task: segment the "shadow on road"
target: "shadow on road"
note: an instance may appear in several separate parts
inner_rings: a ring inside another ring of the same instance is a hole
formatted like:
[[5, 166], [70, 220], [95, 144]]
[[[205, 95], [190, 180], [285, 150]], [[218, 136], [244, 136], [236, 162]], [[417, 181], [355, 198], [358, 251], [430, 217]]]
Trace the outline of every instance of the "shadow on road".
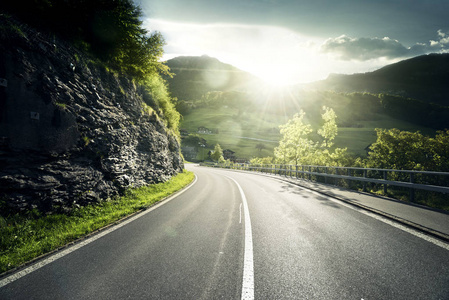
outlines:
[[316, 195], [312, 196], [310, 192], [296, 186], [287, 184], [282, 186], [282, 190], [278, 191], [281, 193], [287, 193], [294, 194], [300, 196], [300, 198], [307, 199], [311, 198], [311, 200], [318, 200], [323, 205], [339, 209], [341, 208], [340, 206], [328, 198], [329, 197], [318, 195], [317, 197]]

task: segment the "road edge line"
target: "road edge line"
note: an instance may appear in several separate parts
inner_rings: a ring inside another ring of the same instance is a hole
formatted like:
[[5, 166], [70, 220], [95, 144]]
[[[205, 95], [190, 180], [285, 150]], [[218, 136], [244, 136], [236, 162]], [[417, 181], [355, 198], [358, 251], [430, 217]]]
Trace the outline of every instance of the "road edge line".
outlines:
[[[414, 230], [418, 233], [426, 235], [440, 242], [449, 243], [449, 235], [444, 233], [424, 226], [405, 219], [388, 213], [353, 201], [345, 198], [339, 197], [335, 195], [313, 189], [313, 188], [303, 185], [299, 182], [295, 182], [293, 179], [278, 177], [275, 175], [266, 174], [247, 171], [235, 170], [228, 170], [240, 173], [248, 173], [270, 178], [281, 181], [289, 183], [310, 191], [329, 197], [347, 204], [360, 209], [367, 211], [375, 215], [377, 215], [391, 221], [398, 223], [398, 224], [409, 228]], [[438, 243], [433, 243], [435, 244], [441, 247]], [[353, 191], [353, 192], [361, 193], [357, 191]]]
[[177, 197], [192, 187], [197, 181], [197, 177], [195, 173], [195, 179], [190, 184], [180, 190], [148, 207], [140, 210], [91, 233], [52, 251], [42, 255], [14, 269], [6, 272], [0, 275], [0, 287], [1, 288], [23, 277], [68, 254], [75, 251], [92, 242], [122, 227], [143, 216], [165, 204]]

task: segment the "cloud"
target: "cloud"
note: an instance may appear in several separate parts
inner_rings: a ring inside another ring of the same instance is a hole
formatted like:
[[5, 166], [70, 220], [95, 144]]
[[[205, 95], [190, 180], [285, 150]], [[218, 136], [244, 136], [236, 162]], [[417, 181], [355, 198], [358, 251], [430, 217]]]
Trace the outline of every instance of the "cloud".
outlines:
[[327, 39], [321, 46], [320, 51], [323, 53], [332, 54], [341, 60], [349, 60], [366, 61], [379, 58], [392, 59], [408, 57], [434, 52], [439, 52], [441, 53], [449, 51], [449, 38], [448, 34], [438, 29], [438, 40], [430, 40], [428, 44], [418, 43], [410, 47], [406, 47], [397, 40], [392, 39], [388, 37], [380, 38], [352, 38], [345, 35], [335, 38]]

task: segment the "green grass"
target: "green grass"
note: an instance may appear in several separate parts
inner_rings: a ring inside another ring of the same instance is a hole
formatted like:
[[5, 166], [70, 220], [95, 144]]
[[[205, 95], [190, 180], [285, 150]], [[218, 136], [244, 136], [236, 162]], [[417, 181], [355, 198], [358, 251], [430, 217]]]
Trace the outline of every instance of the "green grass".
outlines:
[[[273, 115], [262, 115], [258, 113], [244, 112], [239, 115], [238, 110], [225, 107], [219, 108], [201, 108], [193, 110], [190, 114], [184, 116], [180, 127], [187, 130], [190, 133], [195, 133], [200, 126], [204, 126], [211, 129], [219, 129], [219, 134], [201, 134], [200, 136], [207, 140], [208, 150], [212, 149], [216, 143], [219, 143], [223, 149], [230, 149], [236, 152], [236, 156], [240, 158], [251, 158], [257, 156], [265, 156], [272, 155], [274, 146], [276, 147], [280, 138], [278, 127], [281, 124], [286, 122], [286, 118]], [[263, 143], [266, 148], [260, 152], [254, 147], [259, 143]], [[264, 142], [252, 139], [270, 140], [274, 142]]]
[[[196, 133], [198, 127], [203, 126], [212, 129], [219, 129], [219, 134], [199, 134], [202, 138], [206, 139], [208, 146], [206, 152], [213, 149], [215, 144], [219, 143], [223, 149], [230, 149], [236, 152], [237, 158], [247, 158], [273, 156], [273, 149], [277, 146], [281, 137], [279, 133], [279, 125], [287, 123], [288, 118], [283, 115], [278, 115], [271, 113], [262, 114], [259, 110], [255, 112], [247, 111], [238, 116], [238, 110], [225, 107], [215, 108], [200, 108], [192, 110], [190, 113], [183, 117], [181, 124], [181, 128], [185, 129], [190, 133]], [[360, 128], [339, 127], [339, 133], [335, 140], [335, 146], [342, 148], [348, 148], [348, 151], [358, 156], [366, 156], [365, 148], [377, 139], [375, 128], [386, 128], [384, 129], [396, 128], [413, 132], [418, 130], [425, 134], [433, 135], [435, 130], [413, 124], [384, 115], [377, 115], [376, 120], [366, 121], [358, 121]], [[258, 143], [263, 143], [267, 149], [260, 151], [255, 148]], [[275, 141], [273, 142], [266, 142], [242, 138], [240, 137]]]
[[58, 248], [70, 242], [86, 235], [107, 225], [115, 222], [126, 216], [148, 207], [181, 189], [194, 180], [194, 173], [184, 171], [167, 182], [128, 190], [123, 197], [75, 209], [70, 215], [56, 214], [43, 216], [33, 210], [26, 215], [16, 215], [4, 218], [0, 216], [0, 273], [16, 267], [43, 254]]

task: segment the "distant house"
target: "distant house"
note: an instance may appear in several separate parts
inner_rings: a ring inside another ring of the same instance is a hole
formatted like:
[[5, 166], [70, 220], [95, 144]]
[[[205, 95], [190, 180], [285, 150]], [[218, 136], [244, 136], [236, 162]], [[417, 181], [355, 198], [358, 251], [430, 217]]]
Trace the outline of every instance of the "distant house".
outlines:
[[226, 160], [230, 159], [228, 160], [234, 161], [236, 160], [235, 153], [235, 152], [229, 149], [225, 149], [224, 151], [223, 149], [223, 158]]
[[201, 126], [199, 128], [198, 126], [198, 131], [196, 131], [200, 134], [212, 134], [212, 131], [209, 129], [205, 127]]
[[197, 133], [202, 134], [218, 134], [218, 129], [210, 129], [206, 127], [202, 126], [198, 127], [198, 129]]

